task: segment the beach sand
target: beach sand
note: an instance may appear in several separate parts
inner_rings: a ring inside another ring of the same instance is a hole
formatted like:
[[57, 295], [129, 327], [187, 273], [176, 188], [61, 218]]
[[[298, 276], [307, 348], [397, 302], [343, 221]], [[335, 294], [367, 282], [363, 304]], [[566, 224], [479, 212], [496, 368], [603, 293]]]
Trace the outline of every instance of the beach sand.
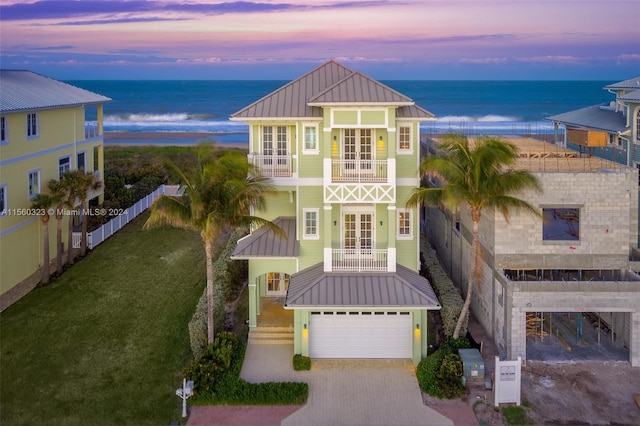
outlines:
[[194, 146], [200, 143], [214, 143], [222, 147], [245, 149], [249, 149], [248, 138], [248, 134], [244, 133], [232, 134], [204, 133], [205, 132], [104, 132], [104, 143], [108, 146], [147, 146], [151, 145], [156, 146]]

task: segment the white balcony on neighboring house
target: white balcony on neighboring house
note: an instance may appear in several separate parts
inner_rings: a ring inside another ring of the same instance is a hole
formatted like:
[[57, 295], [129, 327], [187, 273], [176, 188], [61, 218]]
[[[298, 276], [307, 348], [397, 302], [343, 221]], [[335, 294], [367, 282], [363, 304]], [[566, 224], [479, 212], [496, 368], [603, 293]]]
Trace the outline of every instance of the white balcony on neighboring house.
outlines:
[[86, 122], [84, 126], [85, 135], [85, 139], [89, 139], [94, 138], [100, 136], [98, 125], [97, 123]]
[[325, 248], [325, 271], [339, 272], [395, 272], [395, 248], [381, 249], [341, 249]]
[[395, 180], [396, 170], [395, 159], [379, 160], [366, 160], [324, 159], [323, 170], [324, 203], [394, 203], [396, 196]]
[[293, 177], [293, 156], [289, 155], [267, 155], [251, 154], [248, 154], [248, 162], [259, 171], [262, 176], [269, 177]]

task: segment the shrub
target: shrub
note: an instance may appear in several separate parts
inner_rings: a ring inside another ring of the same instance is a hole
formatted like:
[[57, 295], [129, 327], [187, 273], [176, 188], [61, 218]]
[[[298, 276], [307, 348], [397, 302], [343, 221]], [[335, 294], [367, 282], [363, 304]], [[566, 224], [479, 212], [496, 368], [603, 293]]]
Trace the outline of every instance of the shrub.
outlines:
[[439, 389], [436, 384], [438, 377], [441, 363], [446, 353], [439, 349], [419, 362], [416, 373], [421, 390], [427, 394], [439, 398], [443, 398], [444, 394]]
[[[246, 405], [279, 405], [302, 404], [308, 399], [308, 387], [307, 383], [287, 382], [249, 383], [239, 377], [240, 372], [244, 358], [245, 345], [231, 333], [221, 332], [216, 335], [214, 342], [198, 360], [191, 362], [188, 368], [185, 376], [193, 380], [195, 393], [191, 403], [204, 405], [219, 404]], [[201, 375], [201, 387], [196, 382], [196, 373]], [[225, 364], [230, 360], [227, 368]]]
[[446, 354], [442, 361], [439, 372], [439, 376], [436, 382], [437, 385], [446, 398], [454, 398], [464, 394], [464, 388], [462, 384], [462, 378], [464, 371], [462, 362], [460, 356], [455, 353]]
[[207, 290], [206, 288], [199, 299], [194, 313], [188, 325], [191, 349], [194, 359], [200, 357], [203, 353], [207, 344], [207, 301], [206, 294]]
[[[230, 236], [225, 248], [219, 255], [213, 264], [214, 298], [214, 331], [223, 328], [226, 315], [224, 303], [229, 298], [232, 293], [233, 286], [242, 276], [242, 262], [231, 260], [230, 257], [237, 244], [240, 234], [234, 231]], [[193, 316], [189, 324], [189, 328], [190, 342], [193, 356], [196, 358], [202, 354], [207, 344], [207, 289], [205, 288], [201, 297], [198, 302]]]
[[[434, 250], [429, 246], [423, 254], [424, 264], [420, 271], [430, 282], [440, 302], [441, 306], [440, 314], [442, 318], [444, 333], [446, 337], [452, 337], [456, 324], [463, 306], [464, 301], [441, 265]], [[467, 332], [468, 315], [463, 324], [460, 335], [465, 336]]]
[[293, 366], [294, 370], [298, 371], [305, 370], [310, 370], [311, 366], [311, 361], [310, 357], [304, 356], [300, 354], [295, 354], [293, 357]]
[[[439, 382], [441, 379], [441, 369], [444, 359], [451, 354], [457, 354], [458, 349], [466, 348], [470, 348], [470, 341], [465, 337], [457, 339], [449, 339], [442, 344], [436, 351], [421, 361], [416, 370], [416, 374], [421, 390], [431, 396], [439, 398], [452, 398], [446, 395]], [[461, 369], [463, 367], [461, 362]]]

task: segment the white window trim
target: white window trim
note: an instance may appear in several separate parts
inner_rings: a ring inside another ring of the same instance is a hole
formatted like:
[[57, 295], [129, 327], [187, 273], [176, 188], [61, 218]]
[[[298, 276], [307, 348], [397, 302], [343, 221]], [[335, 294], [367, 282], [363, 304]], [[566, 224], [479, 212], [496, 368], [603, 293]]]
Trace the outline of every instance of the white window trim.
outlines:
[[0, 121], [1, 119], [2, 124], [0, 124], [4, 126], [4, 138], [0, 140], [0, 145], [3, 145], [8, 144], [9, 140], [9, 121], [7, 116], [0, 116]]
[[[399, 240], [411, 240], [414, 238], [413, 233], [414, 235], [413, 228], [413, 210], [409, 209], [399, 208], [398, 207], [396, 215], [396, 225], [397, 233], [396, 238]], [[401, 230], [400, 217], [402, 213], [409, 213], [409, 234], [401, 234], [400, 231]]]
[[[72, 170], [72, 164], [71, 155], [64, 155], [66, 156], [59, 157], [58, 160], [58, 173], [59, 179], [62, 179], [62, 176], [64, 172], [61, 170], [61, 166], [60, 161], [64, 159], [68, 159], [69, 161], [68, 165], [69, 165], [68, 169], [64, 171], [68, 171]], [[85, 163], [86, 161], [86, 155], [85, 157]]]
[[[397, 138], [397, 143], [396, 148], [398, 154], [408, 155], [413, 154], [413, 134], [414, 132], [413, 127], [413, 123], [397, 123], [397, 133], [396, 131]], [[409, 127], [409, 145], [410, 143], [409, 149], [400, 149], [400, 138], [401, 134], [400, 129], [404, 127]]]
[[[27, 191], [28, 199], [31, 200], [37, 195], [41, 192], [41, 169], [32, 169], [34, 170], [29, 170], [27, 173]], [[36, 191], [33, 193], [34, 194], [30, 193], [30, 178], [32, 174], [36, 174], [37, 176], [37, 186]]]
[[8, 206], [8, 184], [4, 183], [5, 184], [0, 184], [0, 192], [4, 192], [4, 206], [0, 206], [0, 216], [3, 216], [7, 214]]
[[[303, 239], [308, 240], [320, 240], [320, 229], [319, 231], [320, 226], [319, 219], [320, 221], [319, 208], [303, 208], [302, 211], [303, 218], [302, 223], [303, 227], [302, 231], [303, 235]], [[307, 234], [307, 213], [315, 213], [316, 219], [316, 234]]]
[[[26, 133], [26, 137], [28, 140], [31, 139], [35, 139], [39, 137], [40, 133], [40, 125], [39, 114], [36, 112], [29, 112], [26, 116], [26, 126], [27, 124]], [[31, 126], [29, 125], [30, 123], [29, 116], [34, 116], [36, 129], [35, 130], [35, 134], [29, 134]]]
[[[302, 154], [311, 154], [315, 155], [319, 154], [319, 125], [316, 123], [303, 123], [302, 128]], [[306, 149], [306, 128], [315, 128], [315, 134], [316, 138], [315, 143], [315, 149]]]

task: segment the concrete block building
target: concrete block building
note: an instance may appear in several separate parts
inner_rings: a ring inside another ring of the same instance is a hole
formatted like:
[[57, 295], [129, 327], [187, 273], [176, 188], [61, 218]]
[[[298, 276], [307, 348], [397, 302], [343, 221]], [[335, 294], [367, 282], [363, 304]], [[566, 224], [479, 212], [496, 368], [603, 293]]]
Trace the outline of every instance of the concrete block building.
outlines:
[[[620, 354], [635, 366], [640, 366], [640, 279], [630, 268], [630, 249], [636, 245], [636, 231], [638, 227], [638, 174], [636, 169], [598, 158], [580, 156], [578, 152], [531, 139], [513, 139], [520, 149], [520, 157], [516, 167], [534, 173], [542, 183], [543, 193], [517, 194], [540, 210], [542, 218], [529, 213], [511, 212], [508, 223], [500, 212], [484, 211], [480, 225], [480, 241], [482, 253], [482, 275], [480, 288], [475, 291], [471, 310], [508, 358], [545, 359], [536, 345], [557, 345], [556, 351], [565, 359], [603, 359], [598, 348], [606, 343], [612, 345], [611, 353]], [[466, 292], [466, 283], [470, 272], [471, 220], [466, 209], [453, 213], [429, 207], [426, 211], [426, 232], [442, 263], [449, 271], [454, 282]], [[599, 344], [586, 341], [587, 332], [596, 333]], [[437, 141], [431, 140], [428, 146], [432, 155], [437, 148]]]

